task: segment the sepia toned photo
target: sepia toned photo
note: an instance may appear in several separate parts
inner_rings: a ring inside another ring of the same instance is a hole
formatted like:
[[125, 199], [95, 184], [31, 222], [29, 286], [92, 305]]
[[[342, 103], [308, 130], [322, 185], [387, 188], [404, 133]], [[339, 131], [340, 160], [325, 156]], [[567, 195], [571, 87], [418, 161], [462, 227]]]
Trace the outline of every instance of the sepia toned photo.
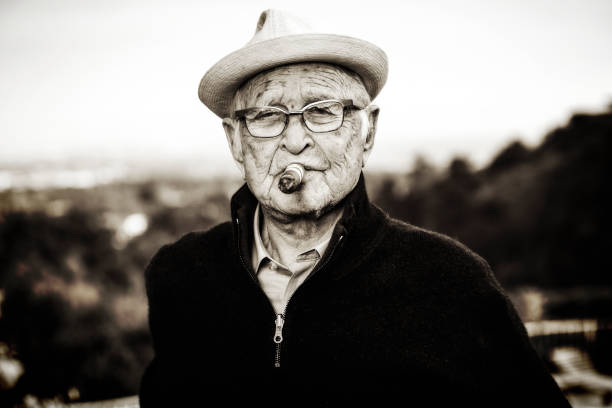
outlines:
[[612, 407], [612, 283], [607, 239], [612, 118], [611, 2], [603, 1], [398, 2], [249, 2], [145, 1], [8, 0], [0, 4], [0, 107], [0, 406], [13, 408], [230, 407], [279, 405], [293, 407]]

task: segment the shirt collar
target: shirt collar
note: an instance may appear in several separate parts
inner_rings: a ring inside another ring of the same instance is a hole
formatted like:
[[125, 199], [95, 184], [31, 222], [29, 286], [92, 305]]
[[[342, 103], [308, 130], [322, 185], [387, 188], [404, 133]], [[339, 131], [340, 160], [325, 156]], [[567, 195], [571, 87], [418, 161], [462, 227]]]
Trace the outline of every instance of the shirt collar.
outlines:
[[[384, 228], [388, 224], [387, 215], [369, 201], [365, 186], [364, 176], [361, 174], [358, 182], [354, 189], [338, 204], [343, 206], [343, 214], [340, 220], [335, 225], [329, 246], [323, 254], [322, 258], [334, 253], [334, 259], [325, 261], [332, 265], [341, 257], [342, 262], [335, 265], [328, 273], [339, 279], [351, 273], [362, 260], [364, 256], [374, 248], [375, 240], [379, 240]], [[253, 269], [253, 216], [258, 202], [245, 182], [231, 198], [231, 212], [233, 223], [233, 231], [236, 259], [241, 260], [253, 278], [256, 278], [256, 273]], [[359, 254], [359, 256], [347, 256], [347, 254]], [[247, 265], [244, 260], [249, 260]]]
[[[286, 269], [289, 269], [281, 263], [273, 258], [268, 252], [262, 240], [260, 233], [260, 206], [258, 203], [254, 212], [253, 229], [253, 248], [252, 252], [253, 268], [256, 273], [258, 272], [261, 262], [267, 258]], [[299, 256], [305, 255], [314, 250], [317, 254], [319, 259], [322, 256], [330, 242], [333, 230], [333, 226], [325, 235], [325, 239], [311, 249], [302, 253]]]

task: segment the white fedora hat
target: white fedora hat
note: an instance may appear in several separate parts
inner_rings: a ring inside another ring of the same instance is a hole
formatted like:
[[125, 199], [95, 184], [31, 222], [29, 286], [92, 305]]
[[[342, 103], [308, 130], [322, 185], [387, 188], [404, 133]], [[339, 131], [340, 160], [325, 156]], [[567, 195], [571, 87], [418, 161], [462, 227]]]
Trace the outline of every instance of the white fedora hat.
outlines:
[[247, 80], [260, 72], [284, 65], [302, 62], [322, 62], [334, 64], [347, 68], [360, 76], [372, 100], [376, 97], [386, 82], [388, 70], [387, 55], [380, 48], [366, 41], [343, 35], [315, 33], [301, 20], [287, 13], [277, 10], [266, 10], [260, 16], [254, 36], [245, 46], [223, 58], [207, 71], [200, 82], [198, 95], [201, 101], [218, 116], [222, 118], [230, 116], [229, 108], [236, 90]]

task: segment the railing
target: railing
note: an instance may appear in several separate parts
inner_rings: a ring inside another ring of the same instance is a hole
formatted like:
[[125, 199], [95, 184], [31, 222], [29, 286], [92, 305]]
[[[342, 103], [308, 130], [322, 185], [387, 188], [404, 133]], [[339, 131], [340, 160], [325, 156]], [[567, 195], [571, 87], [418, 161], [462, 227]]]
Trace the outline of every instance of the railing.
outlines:
[[[543, 358], [554, 366], [551, 373], [561, 389], [575, 408], [582, 407], [607, 407], [612, 406], [612, 376], [603, 374], [597, 368], [593, 361], [593, 356], [605, 355], [609, 365], [612, 357], [612, 322], [593, 319], [583, 319], [581, 320], [561, 320], [526, 322], [525, 326], [534, 347]], [[606, 367], [608, 372], [611, 367]]]
[[[138, 396], [132, 396], [118, 399], [92, 402], [74, 403], [64, 406], [58, 406], [57, 408], [63, 407], [76, 408], [139, 408]], [[51, 408], [50, 406], [45, 408]]]

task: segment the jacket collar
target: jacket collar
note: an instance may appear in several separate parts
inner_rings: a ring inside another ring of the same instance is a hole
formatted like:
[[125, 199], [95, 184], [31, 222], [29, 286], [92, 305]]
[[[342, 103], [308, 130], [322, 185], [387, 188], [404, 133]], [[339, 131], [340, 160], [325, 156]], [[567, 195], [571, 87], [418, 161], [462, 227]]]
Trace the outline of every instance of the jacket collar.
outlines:
[[[261, 206], [257, 205], [255, 210], [253, 224], [253, 241], [251, 254], [252, 258], [251, 263], [254, 268], [255, 272], [257, 272], [260, 264], [266, 258], [282, 266], [286, 269], [290, 269], [283, 265], [269, 253], [264, 244], [260, 232]], [[299, 255], [298, 258], [306, 255], [315, 251], [317, 259], [320, 259], [331, 240], [331, 233], [334, 231], [328, 230], [326, 234], [327, 238], [315, 246]]]
[[[384, 218], [386, 217], [383, 212], [370, 203], [366, 190], [364, 177], [362, 172], [355, 188], [345, 197], [339, 205], [344, 205], [343, 215], [335, 227], [329, 246], [320, 263], [324, 264], [328, 263], [328, 257], [330, 262], [339, 257], [341, 251], [344, 255], [341, 269], [336, 268], [338, 277], [345, 275], [340, 270], [348, 271], [362, 261], [373, 248], [375, 241], [379, 239]], [[244, 265], [248, 269], [252, 276], [256, 276], [250, 261], [253, 238], [253, 217], [258, 202], [245, 183], [233, 196], [231, 200], [231, 212], [234, 225], [234, 240]]]

